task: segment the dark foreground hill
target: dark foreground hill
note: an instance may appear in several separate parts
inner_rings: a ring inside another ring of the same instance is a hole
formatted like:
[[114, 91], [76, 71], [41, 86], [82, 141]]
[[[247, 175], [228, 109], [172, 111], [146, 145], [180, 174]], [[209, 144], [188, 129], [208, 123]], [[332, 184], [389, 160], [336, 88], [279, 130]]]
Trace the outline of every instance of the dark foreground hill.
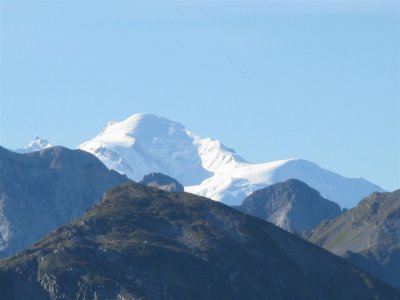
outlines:
[[75, 218], [83, 215], [88, 208], [99, 201], [105, 191], [127, 180], [127, 178], [114, 171], [109, 170], [94, 156], [81, 150], [71, 150], [61, 147], [54, 147], [31, 153], [19, 154], [12, 152], [0, 147], [0, 258], [10, 255], [26, 248], [61, 225], [69, 222]]
[[341, 216], [328, 222], [323, 223], [309, 236], [309, 240], [327, 249], [336, 254], [344, 257], [356, 265], [366, 270], [377, 277], [399, 288], [400, 288], [400, 190], [384, 193], [374, 193], [360, 202], [355, 208], [351, 209]]
[[101, 202], [72, 224], [63, 226], [38, 243], [31, 249], [0, 262], [0, 294], [3, 299], [248, 299], [386, 299], [400, 299], [400, 292], [364, 273], [344, 260], [265, 221], [246, 215], [220, 203], [187, 193], [173, 193], [133, 183], [126, 183], [107, 192]]
[[277, 183], [254, 192], [243, 200], [242, 205], [237, 209], [249, 214], [271, 222], [280, 227], [290, 231], [302, 231], [314, 229], [321, 221], [335, 218], [341, 214], [340, 206], [334, 202], [323, 198], [320, 193], [303, 182], [296, 179], [290, 179], [284, 182]]

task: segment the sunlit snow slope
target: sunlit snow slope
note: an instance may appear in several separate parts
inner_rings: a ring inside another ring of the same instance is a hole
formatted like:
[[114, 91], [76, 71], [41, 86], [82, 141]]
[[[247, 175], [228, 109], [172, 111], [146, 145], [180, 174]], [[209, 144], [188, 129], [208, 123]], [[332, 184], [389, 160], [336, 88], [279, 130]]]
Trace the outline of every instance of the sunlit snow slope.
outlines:
[[95, 138], [82, 144], [78, 148], [94, 154], [110, 168], [125, 174], [132, 179], [137, 181], [150, 172], [160, 172], [176, 178], [180, 182], [186, 186], [184, 190], [232, 205], [240, 204], [244, 197], [256, 190], [271, 184], [293, 178], [303, 181], [320, 192], [324, 197], [334, 201], [344, 207], [353, 207], [364, 197], [374, 191], [383, 191], [379, 187], [361, 178], [347, 178], [326, 170], [311, 162], [300, 159], [290, 159], [257, 164], [247, 162], [231, 149], [224, 146], [220, 141], [207, 138], [201, 138], [188, 130], [181, 124], [158, 116], [147, 114], [136, 114], [121, 122], [111, 122]]
[[15, 152], [20, 153], [27, 153], [37, 151], [39, 151], [53, 146], [52, 145], [48, 140], [38, 137], [34, 137], [36, 138], [27, 145], [22, 148], [21, 148], [14, 150]]

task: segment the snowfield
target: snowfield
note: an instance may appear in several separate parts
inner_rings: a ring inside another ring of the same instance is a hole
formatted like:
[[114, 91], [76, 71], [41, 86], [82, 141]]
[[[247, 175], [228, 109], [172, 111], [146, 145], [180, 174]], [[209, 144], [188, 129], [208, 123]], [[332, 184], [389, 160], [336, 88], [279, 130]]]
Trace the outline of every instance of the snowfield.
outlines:
[[202, 138], [185, 128], [182, 124], [152, 114], [136, 114], [120, 122], [111, 122], [93, 139], [81, 144], [78, 148], [94, 154], [108, 167], [126, 175], [137, 182], [145, 175], [151, 172], [160, 172], [175, 178], [183, 184], [186, 191], [210, 198], [231, 205], [237, 205], [241, 203], [242, 199], [254, 191], [271, 184], [293, 178], [303, 181], [320, 192], [324, 197], [334, 201], [343, 207], [349, 208], [354, 206], [364, 197], [375, 191], [384, 190], [362, 178], [347, 178], [322, 168], [312, 162], [301, 159], [294, 158], [263, 163], [250, 163], [217, 140], [209, 138]]
[[47, 140], [39, 137], [35, 137], [35, 139], [27, 145], [25, 147], [14, 150], [15, 152], [20, 153], [27, 153], [37, 151], [39, 151], [43, 149], [48, 148], [54, 146]]

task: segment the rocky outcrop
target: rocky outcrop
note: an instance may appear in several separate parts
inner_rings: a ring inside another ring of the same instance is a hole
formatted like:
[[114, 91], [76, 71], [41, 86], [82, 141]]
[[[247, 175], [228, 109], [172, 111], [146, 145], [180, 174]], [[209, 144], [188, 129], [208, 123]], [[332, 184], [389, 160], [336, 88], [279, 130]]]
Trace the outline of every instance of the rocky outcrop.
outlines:
[[181, 184], [175, 179], [169, 176], [165, 175], [161, 173], [151, 173], [149, 174], [144, 176], [142, 180], [138, 183], [145, 185], [146, 186], [156, 187], [163, 190], [173, 192], [183, 192], [184, 188], [182, 184]]
[[310, 241], [319, 245], [330, 251], [347, 259], [351, 262], [363, 269], [398, 288], [400, 288], [400, 190], [384, 193], [374, 193], [361, 201], [357, 207], [349, 210], [341, 216], [330, 221], [322, 224], [308, 237]]

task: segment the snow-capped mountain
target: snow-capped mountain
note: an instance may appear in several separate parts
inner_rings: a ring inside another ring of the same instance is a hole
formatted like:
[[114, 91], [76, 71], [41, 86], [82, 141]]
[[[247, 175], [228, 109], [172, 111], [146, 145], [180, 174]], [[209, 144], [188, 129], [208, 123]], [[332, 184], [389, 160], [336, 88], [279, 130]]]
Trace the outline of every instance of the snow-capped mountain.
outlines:
[[348, 208], [353, 207], [362, 199], [363, 195], [368, 195], [375, 191], [383, 191], [380, 187], [373, 184], [362, 178], [347, 178], [322, 168], [312, 162], [301, 159], [289, 159], [257, 164], [246, 163], [242, 163], [232, 170], [228, 171], [216, 172], [215, 174], [198, 185], [185, 187], [186, 191], [203, 196], [229, 204], [234, 205], [240, 204], [241, 200], [256, 190], [260, 189], [274, 183], [281, 182], [291, 179], [297, 179], [306, 183], [311, 187], [319, 191], [322, 196], [339, 204], [340, 206]]
[[153, 172], [159, 172], [174, 177], [184, 185], [186, 191], [190, 192], [232, 205], [237, 205], [247, 196], [254, 191], [274, 183], [293, 178], [301, 180], [320, 192], [323, 197], [335, 201], [343, 207], [353, 207], [364, 197], [375, 191], [383, 191], [381, 188], [361, 178], [347, 178], [324, 169], [314, 163], [300, 159], [289, 159], [263, 163], [252, 163], [248, 162], [219, 141], [208, 138], [201, 138], [187, 129], [181, 124], [162, 117], [149, 114], [136, 114], [120, 122], [111, 122], [94, 138], [77, 147], [94, 154], [108, 167], [126, 175], [130, 178], [137, 181], [147, 174]]
[[40, 137], [35, 137], [33, 141], [32, 141], [27, 145], [22, 148], [16, 149], [15, 152], [20, 153], [26, 153], [43, 150], [43, 149], [47, 148], [52, 147], [52, 144], [47, 140]]
[[218, 140], [202, 139], [188, 130], [181, 124], [158, 116], [145, 114], [136, 114], [121, 122], [111, 122], [104, 128], [102, 132], [93, 139], [77, 147], [81, 149], [93, 153], [109, 167], [127, 175], [131, 179], [138, 181], [145, 175], [152, 172], [158, 172], [170, 175], [186, 186], [198, 184], [211, 176], [218, 170], [235, 168], [236, 160], [245, 161], [235, 154], [233, 150], [226, 148]]

